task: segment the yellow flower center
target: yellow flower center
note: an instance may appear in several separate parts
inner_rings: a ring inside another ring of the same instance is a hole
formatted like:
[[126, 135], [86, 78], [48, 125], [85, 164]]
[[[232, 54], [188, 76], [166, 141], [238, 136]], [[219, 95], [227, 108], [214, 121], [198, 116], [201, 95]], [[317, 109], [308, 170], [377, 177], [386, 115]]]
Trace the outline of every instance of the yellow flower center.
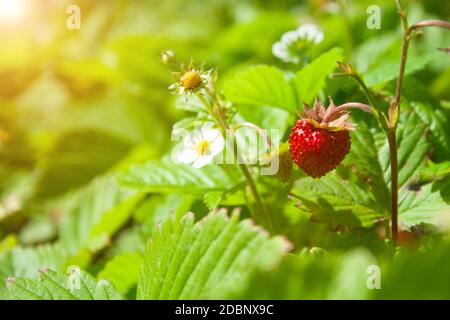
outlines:
[[194, 70], [190, 70], [183, 74], [180, 80], [183, 87], [189, 90], [192, 90], [196, 88], [200, 85], [202, 81], [201, 74], [197, 71]]
[[198, 143], [197, 142], [196, 150], [198, 155], [204, 155], [208, 149], [210, 145], [210, 142], [206, 140], [203, 140]]

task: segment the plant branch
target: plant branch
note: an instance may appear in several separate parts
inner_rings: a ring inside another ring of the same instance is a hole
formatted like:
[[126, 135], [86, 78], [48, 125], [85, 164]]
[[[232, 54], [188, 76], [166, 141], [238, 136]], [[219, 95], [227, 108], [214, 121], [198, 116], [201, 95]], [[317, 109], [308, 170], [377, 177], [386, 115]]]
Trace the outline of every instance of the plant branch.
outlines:
[[391, 179], [391, 238], [395, 246], [397, 245], [398, 233], [398, 168], [396, 132], [398, 119], [400, 113], [401, 95], [405, 70], [410, 37], [410, 29], [409, 29], [406, 15], [401, 5], [400, 0], [396, 0], [403, 29], [403, 35], [400, 64], [396, 87], [395, 101], [391, 105], [388, 112], [389, 120], [388, 140], [390, 155]]

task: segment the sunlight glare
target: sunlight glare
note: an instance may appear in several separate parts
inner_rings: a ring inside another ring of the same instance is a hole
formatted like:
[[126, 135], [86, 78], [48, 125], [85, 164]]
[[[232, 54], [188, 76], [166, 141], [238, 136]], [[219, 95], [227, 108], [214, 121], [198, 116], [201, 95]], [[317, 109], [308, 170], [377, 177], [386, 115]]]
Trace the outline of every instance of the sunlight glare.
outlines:
[[27, 9], [27, 5], [26, 0], [0, 0], [0, 23], [4, 23], [4, 22], [8, 23], [17, 22], [21, 20], [25, 17]]

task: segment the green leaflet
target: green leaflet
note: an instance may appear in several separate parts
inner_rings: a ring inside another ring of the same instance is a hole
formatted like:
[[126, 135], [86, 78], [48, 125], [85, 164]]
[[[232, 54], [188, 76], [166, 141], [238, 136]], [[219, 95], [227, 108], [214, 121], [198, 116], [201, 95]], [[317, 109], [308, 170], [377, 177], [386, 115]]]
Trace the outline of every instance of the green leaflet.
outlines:
[[75, 201], [76, 205], [72, 209], [61, 225], [60, 230], [61, 237], [59, 242], [72, 254], [76, 254], [83, 250], [95, 252], [101, 249], [109, 242], [110, 238], [129, 218], [133, 210], [144, 194], [121, 190], [115, 180], [115, 176], [105, 176], [94, 181], [86, 188], [81, 190], [73, 196], [70, 200]]
[[39, 276], [38, 280], [26, 278], [8, 278], [6, 282], [6, 289], [0, 290], [0, 299], [11, 300], [120, 300], [121, 296], [108, 281], [104, 280], [97, 281], [89, 274], [78, 269], [70, 275], [58, 273], [50, 270], [43, 270], [39, 271]]
[[[388, 210], [389, 206], [390, 180], [390, 163], [388, 142], [384, 134], [377, 128], [365, 129], [361, 127], [352, 133], [352, 146], [351, 151], [345, 162], [347, 164], [351, 164], [355, 167], [357, 175], [365, 182], [369, 189], [375, 196], [379, 204]], [[397, 133], [399, 177], [399, 186], [401, 187], [407, 183], [414, 173], [424, 162], [426, 156], [430, 149], [430, 145], [426, 136], [427, 128], [414, 111], [408, 108], [403, 110]]]
[[252, 269], [259, 268], [268, 268], [276, 263], [284, 252], [289, 248], [289, 243], [280, 237], [271, 238], [259, 227], [252, 224], [250, 220], [239, 221], [238, 215], [234, 214], [228, 219], [225, 209], [211, 213], [200, 221], [195, 224], [193, 215], [189, 214], [180, 220], [169, 219], [162, 224], [158, 233], [148, 242], [138, 284], [138, 299], [192, 299], [208, 297], [214, 289], [215, 293], [220, 288], [240, 285]]
[[323, 54], [314, 60], [312, 62], [296, 73], [296, 75], [293, 81], [297, 94], [299, 104], [306, 103], [310, 104], [323, 88], [327, 77], [337, 66], [337, 61], [343, 61], [343, 52], [341, 48], [334, 48]]
[[444, 218], [450, 216], [450, 181], [447, 180], [425, 185], [418, 191], [409, 191], [401, 190], [399, 197], [399, 220], [402, 226], [408, 229], [413, 225], [424, 223], [439, 225], [441, 225]]
[[410, 76], [405, 78], [405, 83], [403, 92], [404, 100], [403, 105], [408, 105], [415, 111], [424, 124], [426, 124], [430, 130], [429, 131], [430, 140], [433, 144], [433, 158], [437, 161], [450, 160], [450, 132], [448, 124], [449, 120], [448, 112], [446, 112], [439, 100], [432, 96], [428, 88], [425, 87], [422, 83], [412, 76]]
[[68, 255], [66, 250], [59, 244], [45, 244], [34, 248], [30, 247], [22, 247], [18, 246], [9, 251], [0, 254], [0, 281], [4, 281], [5, 277], [14, 276], [32, 278], [36, 276], [37, 270], [45, 268], [61, 271]]
[[265, 106], [279, 108], [294, 113], [296, 112], [296, 103], [294, 95], [290, 85], [286, 79], [285, 74], [275, 67], [266, 65], [255, 65], [238, 72], [224, 84], [224, 91], [226, 99], [236, 104], [239, 108], [244, 107], [260, 107]]
[[334, 174], [329, 174], [321, 179], [303, 178], [296, 182], [292, 192], [296, 197], [300, 199], [306, 210], [312, 213], [311, 219], [314, 221], [328, 223], [332, 225], [342, 225], [354, 227], [362, 226], [365, 227], [371, 226], [376, 220], [384, 217], [383, 209], [375, 200], [373, 196], [364, 189], [362, 185], [343, 180]]
[[[398, 75], [398, 71], [399, 61], [384, 61], [372, 71], [368, 73], [364, 76], [365, 82], [368, 87], [374, 87], [395, 79]], [[442, 57], [441, 53], [436, 51], [417, 57], [408, 57], [405, 70], [405, 75], [412, 74], [424, 68], [429, 64], [434, 61]]]
[[141, 266], [143, 260], [141, 255], [137, 253], [125, 253], [114, 257], [114, 258], [107, 262], [107, 263], [102, 271], [100, 271], [97, 277], [98, 280], [105, 279], [112, 283], [119, 293], [123, 295], [127, 293], [129, 289], [137, 284], [139, 273]]
[[215, 165], [209, 165], [199, 169], [192, 168], [191, 166], [182, 164], [175, 164], [167, 160], [160, 161], [151, 161], [143, 165], [138, 165], [134, 166], [126, 173], [120, 176], [119, 181], [123, 186], [146, 192], [167, 193], [177, 192], [197, 195], [201, 195], [207, 191], [226, 191], [239, 182], [229, 176], [222, 167]]
[[437, 181], [441, 180], [450, 176], [450, 161], [439, 163], [436, 164], [431, 163], [426, 167], [420, 169], [416, 171], [413, 177], [413, 183], [421, 183], [428, 182]]

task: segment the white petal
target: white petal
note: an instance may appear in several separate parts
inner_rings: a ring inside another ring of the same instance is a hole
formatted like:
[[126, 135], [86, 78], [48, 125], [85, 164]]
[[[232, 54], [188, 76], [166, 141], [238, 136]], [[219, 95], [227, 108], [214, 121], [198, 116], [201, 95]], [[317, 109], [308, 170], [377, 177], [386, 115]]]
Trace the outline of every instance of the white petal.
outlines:
[[192, 131], [191, 133], [185, 136], [182, 141], [182, 147], [185, 149], [194, 149], [196, 145], [195, 143], [194, 134]]
[[195, 159], [197, 160], [193, 162], [192, 166], [195, 168], [200, 168], [208, 164], [213, 160], [214, 156], [211, 154], [205, 154]]
[[273, 44], [272, 48], [272, 52], [274, 55], [275, 56], [279, 58], [283, 58], [287, 56], [288, 56], [288, 51], [287, 46], [283, 43], [281, 42], [277, 42]]
[[287, 45], [294, 43], [299, 40], [299, 34], [296, 29], [292, 31], [289, 31], [283, 34], [281, 38], [281, 42]]
[[217, 129], [212, 128], [208, 127], [210, 128], [204, 128], [202, 131], [202, 133], [203, 139], [210, 142], [216, 139], [220, 136], [221, 138], [221, 131]]
[[317, 44], [323, 40], [323, 32], [316, 26], [312, 24], [307, 24], [300, 26], [297, 30], [298, 33], [301, 39], [307, 39]]
[[223, 150], [225, 145], [225, 141], [223, 137], [221, 135], [214, 140], [212, 141], [210, 145], [210, 149], [209, 153], [213, 155], [214, 156], [218, 154]]
[[173, 160], [177, 163], [181, 163], [188, 164], [195, 162], [199, 157], [197, 152], [195, 150], [191, 149], [184, 149], [177, 152], [176, 151], [175, 156]]
[[192, 130], [191, 137], [192, 143], [194, 147], [195, 148], [197, 144], [204, 140], [203, 135], [202, 128], [195, 128], [193, 132]]

